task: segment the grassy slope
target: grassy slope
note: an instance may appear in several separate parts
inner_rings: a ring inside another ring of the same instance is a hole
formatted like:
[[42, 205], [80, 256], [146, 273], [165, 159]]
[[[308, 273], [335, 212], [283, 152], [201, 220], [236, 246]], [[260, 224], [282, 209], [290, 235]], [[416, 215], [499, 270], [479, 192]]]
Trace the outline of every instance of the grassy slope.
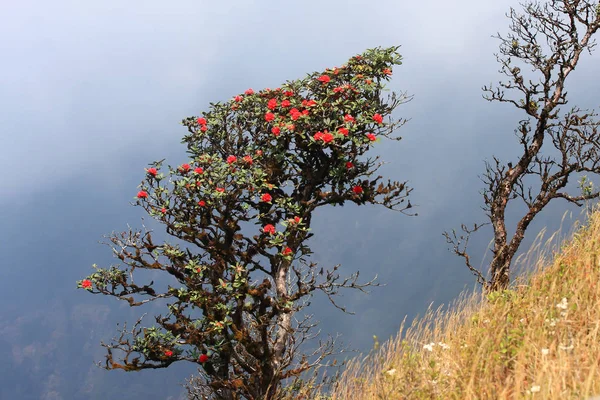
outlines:
[[331, 398], [335, 400], [390, 399], [503, 399], [524, 398], [553, 399], [584, 399], [600, 393], [600, 210], [590, 213], [587, 225], [580, 228], [555, 256], [553, 261], [544, 263], [544, 257], [539, 256], [533, 273], [519, 279], [509, 291], [492, 293], [487, 299], [478, 294], [462, 298], [447, 312], [432, 310], [406, 330], [402, 327], [397, 338], [391, 341], [364, 358], [354, 360], [346, 371]]

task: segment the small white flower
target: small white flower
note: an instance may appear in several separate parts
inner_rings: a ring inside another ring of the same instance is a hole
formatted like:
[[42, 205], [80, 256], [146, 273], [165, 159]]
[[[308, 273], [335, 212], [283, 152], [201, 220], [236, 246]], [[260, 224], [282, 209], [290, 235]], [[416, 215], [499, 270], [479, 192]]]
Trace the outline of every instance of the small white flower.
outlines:
[[534, 393], [540, 392], [541, 389], [539, 385], [533, 385], [530, 390], [533, 394]]
[[385, 374], [390, 375], [388, 376], [392, 376], [396, 374], [397, 370], [393, 368], [394, 369], [391, 369], [385, 372]]
[[444, 349], [449, 349], [450, 347], [450, 346], [444, 343], [440, 342], [438, 342], [438, 345]]
[[426, 344], [422, 347], [425, 349], [431, 352], [432, 350], [433, 352], [433, 346], [436, 344], [432, 342], [433, 343]]
[[549, 349], [545, 348], [541, 349], [542, 356], [543, 355], [548, 355], [549, 353]]
[[487, 319], [482, 322], [485, 324], [487, 324], [491, 322], [489, 321], [491, 320]]
[[525, 323], [526, 322], [525, 318], [523, 318], [519, 320], [521, 324], [522, 323]]
[[561, 309], [566, 310], [568, 307], [568, 303], [566, 298], [562, 298], [561, 302], [556, 305], [556, 307]]

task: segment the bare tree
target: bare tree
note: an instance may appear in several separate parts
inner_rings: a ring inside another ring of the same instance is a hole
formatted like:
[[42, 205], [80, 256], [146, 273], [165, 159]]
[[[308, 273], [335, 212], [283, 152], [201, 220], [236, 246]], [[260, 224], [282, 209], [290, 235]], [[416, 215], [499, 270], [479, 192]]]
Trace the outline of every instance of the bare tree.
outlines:
[[[482, 178], [485, 185], [483, 195], [488, 222], [468, 228], [462, 224], [463, 235], [458, 236], [455, 230], [444, 235], [456, 254], [464, 258], [466, 265], [488, 291], [508, 288], [510, 266], [529, 226], [535, 217], [551, 200], [559, 198], [580, 206], [583, 201], [597, 198], [600, 194], [589, 187], [579, 195], [567, 193], [566, 188], [574, 173], [600, 173], [598, 122], [595, 112], [573, 107], [565, 111], [567, 103], [566, 81], [578, 64], [584, 51], [591, 53], [596, 44], [593, 38], [600, 26], [600, 4], [585, 0], [552, 0], [546, 3], [532, 2], [523, 4], [524, 13], [518, 13], [512, 8], [507, 15], [511, 22], [509, 35], [495, 35], [500, 41], [500, 53], [495, 55], [501, 66], [500, 72], [508, 78], [497, 85], [483, 87], [485, 100], [511, 104], [528, 115], [519, 122], [515, 132], [523, 151], [515, 162], [505, 164], [494, 156], [494, 163], [486, 162], [486, 170]], [[472, 265], [466, 248], [470, 234], [487, 224], [492, 224], [494, 234], [493, 247], [488, 277]], [[527, 211], [518, 222], [512, 238], [508, 237], [505, 215], [509, 201], [521, 199], [527, 207]], [[531, 78], [525, 76], [520, 67], [532, 69]]]

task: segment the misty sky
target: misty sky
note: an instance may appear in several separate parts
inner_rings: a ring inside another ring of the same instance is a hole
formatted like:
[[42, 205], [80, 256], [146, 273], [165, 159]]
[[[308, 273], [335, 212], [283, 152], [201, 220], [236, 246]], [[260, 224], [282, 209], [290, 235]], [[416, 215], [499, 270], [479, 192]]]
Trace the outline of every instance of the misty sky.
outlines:
[[[431, 302], [447, 303], [465, 288], [473, 288], [474, 280], [458, 258], [450, 254], [441, 233], [465, 223], [484, 222], [480, 191], [483, 160], [495, 154], [506, 161], [520, 149], [512, 131], [523, 116], [507, 105], [483, 101], [481, 86], [500, 80], [494, 55], [499, 42], [490, 35], [508, 30], [507, 10], [518, 3], [512, 0], [291, 2], [265, 1], [25, 1], [0, 2], [0, 134], [0, 165], [1, 285], [4, 296], [0, 311], [0, 353], [9, 358], [8, 368], [18, 372], [0, 394], [45, 399], [98, 398], [93, 383], [112, 378], [90, 364], [104, 357], [98, 341], [109, 341], [116, 322], [140, 315], [111, 298], [87, 295], [75, 289], [75, 281], [88, 274], [92, 263], [106, 266], [113, 262], [109, 249], [97, 243], [105, 233], [141, 225], [142, 210], [130, 206], [148, 162], [165, 158], [174, 166], [186, 160], [181, 119], [208, 109], [208, 103], [226, 100], [250, 87], [257, 90], [345, 63], [348, 58], [371, 47], [399, 45], [404, 64], [396, 68], [389, 88], [414, 95], [413, 101], [398, 108], [394, 116], [411, 119], [398, 133], [403, 141], [377, 144], [373, 150], [389, 163], [381, 171], [394, 180], [408, 180], [419, 217], [409, 217], [381, 208], [352, 206], [320, 210], [313, 226], [315, 257], [325, 267], [340, 263], [348, 273], [358, 269], [366, 279], [377, 275], [384, 286], [367, 295], [347, 293], [342, 301], [357, 313], [348, 317], [319, 299], [314, 316], [324, 321], [323, 333], [341, 333], [345, 344], [368, 352], [374, 335], [385, 338], [395, 334], [402, 319], [423, 312]], [[584, 108], [598, 106], [600, 56], [586, 53], [567, 83], [570, 101]], [[545, 225], [553, 233], [566, 209], [578, 211], [558, 200], [540, 215], [528, 233], [530, 239]], [[118, 383], [142, 399], [142, 383], [151, 388], [150, 378], [165, 372], [118, 375]], [[189, 365], [162, 376], [168, 393], [178, 395], [177, 384], [196, 369]], [[491, 236], [489, 230], [472, 240], [475, 265], [479, 265]], [[75, 393], [67, 383], [74, 368], [83, 369], [86, 390]], [[76, 337], [81, 348], [66, 350]], [[68, 353], [67, 368], [57, 360]]]

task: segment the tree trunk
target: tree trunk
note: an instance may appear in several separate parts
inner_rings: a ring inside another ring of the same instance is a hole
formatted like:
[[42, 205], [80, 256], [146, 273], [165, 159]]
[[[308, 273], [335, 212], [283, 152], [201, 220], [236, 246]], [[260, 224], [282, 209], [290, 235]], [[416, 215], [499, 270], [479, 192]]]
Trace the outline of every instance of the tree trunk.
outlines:
[[504, 290], [508, 288], [510, 280], [509, 272], [512, 259], [511, 255], [507, 253], [508, 249], [508, 245], [499, 250], [496, 254], [490, 265], [491, 275], [490, 281], [486, 287], [486, 291], [489, 292], [500, 290]]

